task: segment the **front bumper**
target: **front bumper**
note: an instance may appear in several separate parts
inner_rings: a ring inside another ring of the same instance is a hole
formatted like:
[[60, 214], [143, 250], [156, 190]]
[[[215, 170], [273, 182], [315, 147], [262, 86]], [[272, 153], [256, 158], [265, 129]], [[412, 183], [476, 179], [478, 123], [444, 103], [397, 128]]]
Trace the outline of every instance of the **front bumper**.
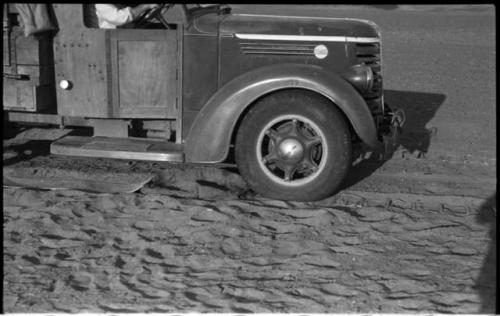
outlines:
[[386, 104], [386, 108], [389, 110], [385, 113], [380, 129], [382, 138], [382, 142], [380, 150], [382, 154], [384, 160], [390, 159], [394, 153], [398, 146], [398, 138], [402, 133], [402, 129], [405, 122], [406, 118], [404, 111], [400, 109], [392, 110]]

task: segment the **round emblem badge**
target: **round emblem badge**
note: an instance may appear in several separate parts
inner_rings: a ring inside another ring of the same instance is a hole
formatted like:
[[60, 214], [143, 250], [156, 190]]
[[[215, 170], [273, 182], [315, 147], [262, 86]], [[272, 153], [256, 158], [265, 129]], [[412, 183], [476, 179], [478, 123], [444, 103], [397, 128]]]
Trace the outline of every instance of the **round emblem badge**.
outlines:
[[327, 57], [328, 53], [328, 50], [326, 46], [324, 45], [319, 45], [314, 48], [314, 53], [315, 57], [319, 59], [323, 59]]

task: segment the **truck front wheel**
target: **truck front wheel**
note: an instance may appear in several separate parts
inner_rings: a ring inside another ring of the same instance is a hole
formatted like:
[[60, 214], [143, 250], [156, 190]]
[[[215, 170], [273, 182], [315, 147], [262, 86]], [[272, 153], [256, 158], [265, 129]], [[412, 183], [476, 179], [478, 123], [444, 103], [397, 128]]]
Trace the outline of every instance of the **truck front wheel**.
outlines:
[[304, 91], [286, 91], [275, 93], [261, 100], [247, 113], [237, 134], [235, 146], [235, 157], [240, 172], [253, 190], [265, 196], [278, 199], [301, 201], [311, 201], [329, 197], [339, 187], [349, 169], [352, 154], [349, 129], [342, 115], [336, 107], [323, 97]]

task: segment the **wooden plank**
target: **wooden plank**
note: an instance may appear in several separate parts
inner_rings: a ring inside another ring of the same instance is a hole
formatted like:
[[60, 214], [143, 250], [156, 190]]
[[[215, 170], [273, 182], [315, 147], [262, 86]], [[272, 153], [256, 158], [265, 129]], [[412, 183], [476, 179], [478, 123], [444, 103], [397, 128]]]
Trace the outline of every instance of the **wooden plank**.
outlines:
[[89, 121], [81, 117], [62, 117], [56, 114], [26, 113], [28, 112], [5, 112], [3, 116], [8, 120], [6, 121], [15, 122], [40, 123], [47, 124], [59, 125], [74, 126], [91, 126]]
[[[143, 104], [137, 103], [132, 103], [125, 108], [120, 108], [120, 116], [124, 118], [138, 117], [143, 118], [155, 119], [160, 118], [171, 118], [172, 115], [168, 108], [164, 104], [160, 103], [156, 106], [148, 106]], [[139, 102], [144, 102], [143, 100]]]
[[116, 36], [116, 40], [121, 41], [159, 41], [164, 42], [174, 40], [176, 39], [172, 36], [175, 36], [175, 30], [155, 29], [117, 29], [113, 31], [115, 31]]
[[9, 175], [3, 174], [3, 187], [26, 188], [49, 190], [68, 189], [79, 190], [88, 192], [103, 193], [119, 193], [123, 192], [130, 193], [137, 191], [153, 179], [154, 175], [144, 175], [137, 180], [137, 176], [131, 179], [131, 177], [115, 177], [116, 179], [109, 180], [95, 179], [84, 179], [80, 177], [68, 176], [46, 177], [25, 177], [13, 175], [14, 174]]
[[37, 123], [41, 123], [58, 125], [61, 121], [61, 117], [57, 115], [51, 114], [26, 113], [14, 112], [6, 112], [4, 115], [5, 119], [10, 122], [18, 122]]
[[11, 47], [10, 42], [10, 36], [11, 32], [9, 31], [4, 31], [3, 34], [3, 64], [4, 68], [6, 67], [10, 67], [11, 63], [11, 56], [10, 51]]

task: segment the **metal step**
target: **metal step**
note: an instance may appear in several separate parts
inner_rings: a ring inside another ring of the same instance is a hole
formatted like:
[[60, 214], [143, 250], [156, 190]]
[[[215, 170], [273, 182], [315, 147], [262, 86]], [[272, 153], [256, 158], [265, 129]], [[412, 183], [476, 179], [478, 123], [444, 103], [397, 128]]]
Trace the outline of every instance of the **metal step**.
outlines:
[[177, 162], [184, 162], [183, 146], [181, 145], [159, 140], [152, 140], [136, 138], [121, 138], [99, 137], [71, 136], [66, 136], [52, 143], [50, 147], [51, 154], [74, 156], [112, 158], [134, 160], [162, 161]]

